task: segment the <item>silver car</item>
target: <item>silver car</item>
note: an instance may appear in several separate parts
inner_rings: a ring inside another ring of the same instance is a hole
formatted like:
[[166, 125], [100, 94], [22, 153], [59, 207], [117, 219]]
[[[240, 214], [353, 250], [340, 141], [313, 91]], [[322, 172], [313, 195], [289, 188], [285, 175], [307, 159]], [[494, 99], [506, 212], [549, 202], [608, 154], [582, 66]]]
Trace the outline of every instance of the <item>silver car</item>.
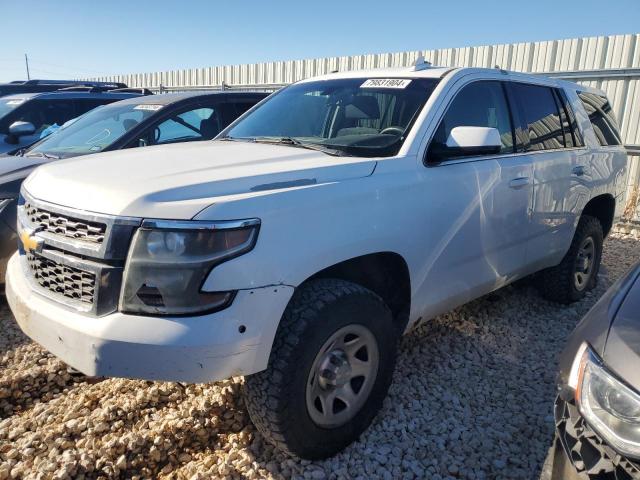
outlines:
[[553, 479], [609, 479], [616, 480], [640, 478], [640, 262], [622, 278], [616, 282], [584, 318], [572, 334], [560, 360], [559, 391], [555, 408], [557, 439], [553, 473]]

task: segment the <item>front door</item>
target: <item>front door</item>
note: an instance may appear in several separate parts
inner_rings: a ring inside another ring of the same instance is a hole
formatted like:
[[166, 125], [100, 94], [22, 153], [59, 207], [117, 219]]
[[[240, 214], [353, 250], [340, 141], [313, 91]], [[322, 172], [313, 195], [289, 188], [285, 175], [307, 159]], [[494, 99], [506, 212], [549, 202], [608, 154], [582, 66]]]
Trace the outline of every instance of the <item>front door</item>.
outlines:
[[438, 313], [500, 287], [520, 275], [524, 265], [529, 234], [529, 214], [532, 195], [532, 165], [529, 157], [520, 153], [514, 145], [514, 131], [512, 117], [502, 81], [474, 81], [462, 87], [452, 101], [437, 128], [431, 143], [445, 142], [454, 126], [475, 126], [497, 128], [503, 143], [501, 153], [484, 156], [449, 158], [424, 170], [424, 187], [430, 202], [429, 235], [425, 251], [426, 259], [420, 276], [422, 292], [416, 296], [425, 302], [426, 313]]

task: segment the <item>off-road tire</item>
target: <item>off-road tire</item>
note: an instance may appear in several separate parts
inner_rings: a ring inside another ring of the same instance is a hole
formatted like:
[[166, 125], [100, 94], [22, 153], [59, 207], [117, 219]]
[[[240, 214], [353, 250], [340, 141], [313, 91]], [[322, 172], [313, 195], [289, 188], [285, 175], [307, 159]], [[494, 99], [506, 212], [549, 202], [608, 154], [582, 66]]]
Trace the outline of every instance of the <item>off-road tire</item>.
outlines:
[[[243, 389], [245, 402], [251, 419], [258, 430], [267, 440], [281, 450], [305, 459], [321, 459], [334, 455], [354, 441], [371, 423], [382, 405], [392, 379], [399, 337], [393, 324], [391, 311], [378, 295], [356, 284], [336, 279], [315, 279], [307, 282], [296, 290], [284, 314], [276, 334], [267, 369], [246, 378]], [[310, 370], [316, 356], [327, 339], [341, 328], [354, 324], [363, 325], [373, 333], [378, 347], [379, 359], [377, 374], [369, 397], [354, 417], [345, 424], [334, 428], [322, 428], [312, 421], [307, 408], [305, 393]]]
[[[596, 286], [599, 269], [602, 256], [603, 236], [602, 226], [599, 220], [589, 215], [583, 215], [580, 219], [570, 247], [568, 251], [560, 264], [542, 271], [537, 277], [538, 288], [542, 296], [552, 301], [563, 304], [569, 304], [582, 299], [587, 292]], [[591, 237], [595, 245], [595, 258], [590, 278], [586, 287], [582, 290], [578, 290], [575, 285], [574, 276], [576, 263], [580, 247], [587, 237]]]

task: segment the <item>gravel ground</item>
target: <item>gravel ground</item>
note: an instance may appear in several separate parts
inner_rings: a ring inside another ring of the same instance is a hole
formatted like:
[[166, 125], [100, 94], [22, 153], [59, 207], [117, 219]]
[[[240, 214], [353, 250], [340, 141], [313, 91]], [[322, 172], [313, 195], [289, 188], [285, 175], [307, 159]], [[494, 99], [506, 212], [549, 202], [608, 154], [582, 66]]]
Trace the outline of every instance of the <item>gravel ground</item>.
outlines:
[[205, 385], [186, 385], [113, 379], [103, 380], [68, 375], [64, 365], [21, 334], [5, 304], [0, 307], [0, 478], [212, 478], [382, 478], [481, 479], [485, 478], [540, 479], [553, 436], [552, 410], [556, 358], [572, 328], [610, 284], [640, 257], [640, 242], [627, 233], [616, 233], [606, 241], [600, 285], [584, 301], [566, 308], [542, 300], [526, 280], [473, 302], [417, 328], [404, 338], [393, 384], [382, 413], [358, 442], [334, 458], [316, 463], [285, 457], [265, 442], [251, 425], [240, 396], [241, 378]]

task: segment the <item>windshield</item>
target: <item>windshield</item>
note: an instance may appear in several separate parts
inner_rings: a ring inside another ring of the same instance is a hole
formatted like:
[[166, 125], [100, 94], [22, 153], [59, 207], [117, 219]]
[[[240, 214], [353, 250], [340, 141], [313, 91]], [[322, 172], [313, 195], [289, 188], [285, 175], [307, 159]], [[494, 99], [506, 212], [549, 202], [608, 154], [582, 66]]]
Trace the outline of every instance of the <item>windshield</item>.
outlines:
[[355, 156], [373, 157], [378, 156], [393, 156], [398, 152], [416, 117], [434, 89], [438, 81], [431, 79], [374, 78], [356, 78], [306, 82], [290, 86], [277, 93], [225, 133], [222, 139], [254, 141], [278, 141], [291, 146], [318, 145]]
[[114, 103], [109, 105], [102, 106], [88, 112], [69, 125], [61, 129], [54, 134], [32, 147], [26, 155], [48, 154], [59, 158], [63, 158], [100, 152], [120, 138], [127, 132], [161, 108], [159, 105], [149, 105], [130, 103], [124, 104]]
[[4, 117], [10, 112], [25, 102], [25, 99], [4, 99], [0, 98], [0, 118]]

